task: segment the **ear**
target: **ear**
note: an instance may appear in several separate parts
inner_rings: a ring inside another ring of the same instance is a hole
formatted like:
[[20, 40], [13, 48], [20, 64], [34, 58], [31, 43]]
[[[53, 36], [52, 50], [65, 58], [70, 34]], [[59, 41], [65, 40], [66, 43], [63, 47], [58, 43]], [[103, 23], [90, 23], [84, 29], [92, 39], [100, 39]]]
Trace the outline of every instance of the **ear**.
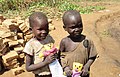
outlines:
[[66, 31], [66, 27], [67, 26], [63, 25], [64, 30]]
[[32, 32], [32, 28], [30, 26], [29, 31], [31, 34]]
[[32, 31], [32, 28], [30, 26], [29, 31]]

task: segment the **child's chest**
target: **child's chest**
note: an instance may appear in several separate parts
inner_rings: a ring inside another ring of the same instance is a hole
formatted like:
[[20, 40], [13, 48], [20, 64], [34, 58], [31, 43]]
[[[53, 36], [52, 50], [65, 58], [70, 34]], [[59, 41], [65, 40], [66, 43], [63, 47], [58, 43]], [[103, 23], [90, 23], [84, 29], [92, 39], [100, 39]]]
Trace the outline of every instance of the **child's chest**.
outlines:
[[83, 43], [81, 42], [73, 42], [69, 41], [65, 46], [65, 51], [72, 51], [79, 47], [82, 49], [83, 49]]

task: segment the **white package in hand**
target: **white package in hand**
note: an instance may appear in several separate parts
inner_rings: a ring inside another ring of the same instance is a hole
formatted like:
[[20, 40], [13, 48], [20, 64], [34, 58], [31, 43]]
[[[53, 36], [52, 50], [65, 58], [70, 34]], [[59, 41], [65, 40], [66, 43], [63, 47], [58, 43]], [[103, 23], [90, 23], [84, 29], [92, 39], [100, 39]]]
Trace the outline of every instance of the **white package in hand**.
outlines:
[[49, 64], [50, 72], [51, 70], [52, 77], [67, 77], [63, 75], [63, 70], [58, 60], [56, 59], [55, 61]]

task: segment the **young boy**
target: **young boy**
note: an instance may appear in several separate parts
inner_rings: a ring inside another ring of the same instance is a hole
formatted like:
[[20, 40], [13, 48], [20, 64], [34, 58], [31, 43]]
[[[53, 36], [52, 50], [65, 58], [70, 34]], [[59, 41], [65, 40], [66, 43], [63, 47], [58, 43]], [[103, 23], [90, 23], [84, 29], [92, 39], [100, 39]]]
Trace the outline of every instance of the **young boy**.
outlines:
[[96, 54], [97, 56], [96, 50], [92, 41], [88, 39], [87, 38], [85, 35], [81, 34], [83, 30], [83, 26], [81, 17], [78, 11], [74, 10], [68, 10], [70, 11], [66, 11], [63, 16], [62, 18], [64, 26], [63, 25], [64, 30], [68, 32], [69, 34], [69, 35], [61, 40], [60, 45], [60, 49], [59, 53], [60, 51], [59, 56], [61, 52], [65, 54], [62, 56], [61, 54], [62, 59], [61, 57], [61, 63], [64, 71], [66, 75], [66, 76], [70, 76], [71, 77], [73, 72], [72, 73], [73, 62], [77, 62], [83, 64], [83, 67], [80, 74], [81, 77], [89, 77], [89, 73], [90, 67], [94, 61], [96, 57]]
[[35, 77], [51, 77], [51, 74], [49, 69], [48, 64], [52, 63], [56, 58], [54, 54], [51, 54], [46, 57], [40, 58], [39, 56], [40, 52], [42, 52], [46, 50], [44, 46], [46, 45], [49, 46], [53, 45], [54, 41], [50, 35], [48, 35], [49, 32], [48, 21], [47, 17], [41, 12], [34, 12], [34, 13], [30, 15], [29, 20], [30, 27], [32, 31], [34, 37], [27, 42], [25, 46], [24, 51], [26, 54], [26, 70], [28, 71], [32, 71], [35, 75]]

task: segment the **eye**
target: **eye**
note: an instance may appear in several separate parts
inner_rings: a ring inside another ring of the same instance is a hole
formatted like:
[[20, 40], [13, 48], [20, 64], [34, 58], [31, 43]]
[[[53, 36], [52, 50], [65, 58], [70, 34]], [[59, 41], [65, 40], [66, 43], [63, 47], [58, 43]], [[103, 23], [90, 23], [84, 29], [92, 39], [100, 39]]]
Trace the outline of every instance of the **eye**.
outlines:
[[80, 24], [76, 25], [80, 28], [84, 27], [83, 26], [82, 23], [78, 23]]
[[70, 28], [72, 29], [76, 28], [74, 27], [74, 26]]
[[76, 65], [75, 66], [76, 68]]
[[40, 31], [43, 29], [36, 29]]

